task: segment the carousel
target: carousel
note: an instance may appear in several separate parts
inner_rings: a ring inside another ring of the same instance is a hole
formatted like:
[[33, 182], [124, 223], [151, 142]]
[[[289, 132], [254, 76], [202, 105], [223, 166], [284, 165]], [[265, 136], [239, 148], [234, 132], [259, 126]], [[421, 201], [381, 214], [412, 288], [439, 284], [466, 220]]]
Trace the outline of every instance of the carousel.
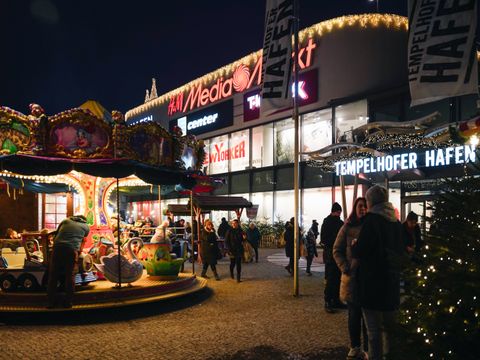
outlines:
[[[185, 188], [192, 188], [196, 182], [193, 175], [197, 173], [205, 155], [202, 142], [190, 136], [185, 136], [177, 129], [171, 134], [154, 122], [127, 126], [121, 113], [115, 110], [110, 114], [100, 114], [87, 108], [78, 107], [49, 117], [38, 104], [31, 104], [29, 116], [6, 107], [0, 107], [0, 177], [8, 192], [22, 191], [51, 192], [68, 191], [75, 194], [74, 215], [84, 215], [90, 228], [79, 263], [72, 309], [46, 309], [46, 284], [54, 234], [51, 230], [35, 228], [33, 218], [31, 228], [22, 232], [19, 239], [0, 239], [0, 312], [74, 311], [132, 305], [180, 296], [201, 290], [206, 284], [206, 280], [181, 272], [185, 259], [172, 254], [168, 243], [144, 243], [141, 238], [121, 234], [119, 192], [120, 187], [150, 185], [179, 185]], [[11, 258], [4, 256], [4, 248], [14, 252], [15, 256]], [[111, 200], [116, 194], [116, 201], [112, 208]]]

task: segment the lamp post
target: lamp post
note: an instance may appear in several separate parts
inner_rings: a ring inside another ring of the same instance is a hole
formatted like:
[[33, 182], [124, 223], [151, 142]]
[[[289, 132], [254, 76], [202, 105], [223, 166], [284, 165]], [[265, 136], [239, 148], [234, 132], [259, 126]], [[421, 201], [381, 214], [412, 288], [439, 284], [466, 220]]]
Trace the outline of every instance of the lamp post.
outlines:
[[379, 10], [379, 0], [369, 0], [370, 3], [375, 2], [376, 2], [376, 11], [378, 14]]

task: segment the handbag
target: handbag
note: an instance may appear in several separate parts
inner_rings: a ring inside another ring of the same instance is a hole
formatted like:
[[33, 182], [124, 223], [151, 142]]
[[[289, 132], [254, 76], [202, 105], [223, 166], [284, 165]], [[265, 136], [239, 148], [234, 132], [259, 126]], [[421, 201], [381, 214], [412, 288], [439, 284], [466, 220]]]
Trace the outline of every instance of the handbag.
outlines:
[[300, 243], [300, 255], [301, 257], [305, 257], [305, 259], [308, 255], [308, 252], [304, 243]]

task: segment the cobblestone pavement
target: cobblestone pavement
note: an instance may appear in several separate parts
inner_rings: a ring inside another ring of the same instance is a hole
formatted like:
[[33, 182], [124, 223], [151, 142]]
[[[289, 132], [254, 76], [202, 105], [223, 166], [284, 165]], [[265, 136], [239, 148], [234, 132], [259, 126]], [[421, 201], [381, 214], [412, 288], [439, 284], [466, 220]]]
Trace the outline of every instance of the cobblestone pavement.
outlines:
[[293, 297], [293, 280], [282, 267], [267, 260], [267, 256], [279, 253], [278, 249], [272, 250], [260, 249], [260, 260], [258, 264], [243, 264], [243, 283], [237, 283], [229, 278], [227, 261], [221, 261], [219, 268], [222, 281], [209, 280], [209, 289], [180, 299], [128, 308], [81, 314], [3, 317], [0, 321], [0, 334], [1, 338], [0, 359], [173, 359], [206, 359], [213, 360], [268, 359], [324, 359], [333, 360], [346, 358], [348, 342], [346, 312], [328, 314], [323, 311], [323, 274], [317, 273], [308, 278], [302, 270], [300, 276], [300, 298]]

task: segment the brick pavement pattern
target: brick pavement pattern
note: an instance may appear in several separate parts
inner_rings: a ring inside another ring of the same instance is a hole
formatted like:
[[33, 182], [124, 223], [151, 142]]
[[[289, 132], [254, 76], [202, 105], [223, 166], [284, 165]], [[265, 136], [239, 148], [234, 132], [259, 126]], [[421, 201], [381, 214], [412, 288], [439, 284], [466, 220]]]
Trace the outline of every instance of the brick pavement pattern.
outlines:
[[278, 253], [278, 249], [260, 249], [260, 262], [242, 265], [243, 283], [238, 283], [230, 278], [227, 262], [222, 260], [218, 266], [221, 282], [210, 279], [208, 285], [211, 290], [179, 299], [131, 308], [101, 312], [70, 315], [54, 319], [50, 318], [38, 321], [32, 316], [21, 321], [0, 319], [0, 334], [1, 338], [0, 359], [174, 359], [330, 359], [345, 359], [348, 348], [347, 315], [344, 310], [335, 314], [326, 314], [323, 309], [323, 274], [317, 273], [308, 278], [302, 270], [300, 276], [300, 298], [292, 297], [293, 281], [284, 268], [268, 261], [266, 256]]

